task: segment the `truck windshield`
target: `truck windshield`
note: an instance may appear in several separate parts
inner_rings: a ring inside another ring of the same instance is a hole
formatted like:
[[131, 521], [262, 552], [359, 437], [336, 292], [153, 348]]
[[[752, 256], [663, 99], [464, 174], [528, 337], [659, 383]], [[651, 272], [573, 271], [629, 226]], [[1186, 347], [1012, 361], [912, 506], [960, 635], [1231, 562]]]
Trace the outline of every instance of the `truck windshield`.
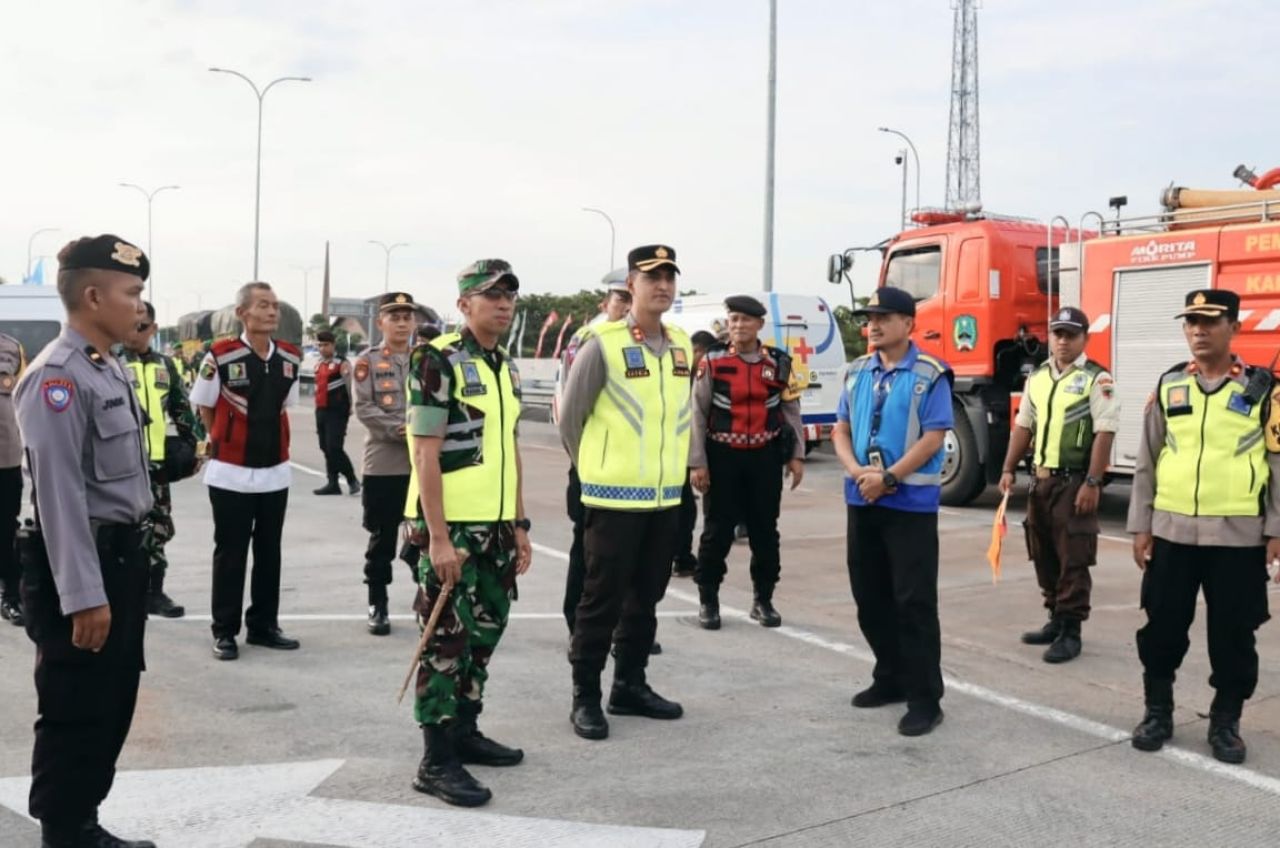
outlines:
[[883, 284], [907, 291], [917, 301], [925, 300], [938, 292], [941, 274], [941, 245], [932, 245], [901, 250], [890, 255]]
[[0, 332], [16, 339], [21, 343], [28, 361], [32, 359], [51, 341], [59, 335], [62, 325], [57, 321], [23, 320], [0, 320]]

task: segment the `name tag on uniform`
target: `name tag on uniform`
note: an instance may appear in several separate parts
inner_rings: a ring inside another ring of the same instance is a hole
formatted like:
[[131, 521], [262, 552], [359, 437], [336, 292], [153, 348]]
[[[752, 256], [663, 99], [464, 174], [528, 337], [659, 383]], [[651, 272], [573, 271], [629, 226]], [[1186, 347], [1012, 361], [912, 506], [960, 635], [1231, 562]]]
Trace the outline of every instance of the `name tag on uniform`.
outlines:
[[285, 360], [282, 365], [283, 376], [287, 379], [294, 379], [294, 364]]
[[1248, 416], [1252, 414], [1254, 405], [1244, 393], [1233, 393], [1229, 399], [1228, 404], [1228, 409], [1237, 413]]
[[122, 396], [105, 400], [103, 404], [103, 411], [108, 411], [114, 408], [125, 406], [125, 400]]
[[155, 373], [155, 388], [168, 388], [170, 384], [170, 380], [169, 373], [167, 368], [158, 368]]
[[487, 393], [487, 388], [482, 382], [478, 368], [476, 364], [472, 362], [463, 362], [462, 369], [464, 384], [462, 391], [463, 396], [472, 396], [483, 395]]
[[229, 386], [244, 385], [248, 383], [246, 368], [243, 363], [232, 363], [227, 366], [227, 381]]
[[671, 352], [673, 364], [673, 374], [676, 376], [690, 376], [690, 367], [684, 348], [673, 348]]
[[624, 347], [623, 352], [626, 378], [640, 378], [650, 376], [650, 372], [646, 366], [643, 349], [639, 347]]
[[1081, 395], [1084, 393], [1086, 378], [1084, 374], [1077, 374], [1070, 383], [1064, 387], [1064, 392], [1072, 394]]
[[1173, 386], [1166, 391], [1166, 415], [1173, 416], [1191, 414], [1192, 410], [1189, 386]]

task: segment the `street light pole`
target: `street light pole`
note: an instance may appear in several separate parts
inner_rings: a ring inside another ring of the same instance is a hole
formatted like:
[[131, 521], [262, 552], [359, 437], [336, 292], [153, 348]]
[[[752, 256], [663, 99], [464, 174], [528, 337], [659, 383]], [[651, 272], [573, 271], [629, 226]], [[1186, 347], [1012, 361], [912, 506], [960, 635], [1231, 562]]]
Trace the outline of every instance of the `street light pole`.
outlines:
[[905, 231], [907, 224], [907, 149], [901, 149], [896, 159], [898, 163], [902, 165], [902, 189], [900, 223], [901, 229]]
[[776, 113], [776, 55], [777, 33], [777, 0], [770, 0], [769, 54], [768, 77], [767, 114], [766, 192], [765, 205], [764, 262], [764, 288], [766, 292], [772, 291], [773, 265], [775, 159]]
[[318, 270], [318, 266], [304, 266], [295, 264], [291, 267], [304, 273], [304, 309], [303, 311], [304, 337], [310, 324], [311, 316], [309, 313], [309, 273], [313, 270]]
[[259, 278], [259, 245], [260, 223], [261, 170], [263, 107], [265, 97], [272, 87], [279, 83], [289, 81], [310, 82], [312, 78], [288, 76], [275, 79], [261, 89], [247, 76], [234, 70], [211, 67], [209, 72], [225, 73], [241, 78], [252, 88], [258, 102], [257, 145], [255, 183], [254, 257], [253, 278], [256, 282]]
[[582, 211], [593, 212], [603, 217], [610, 226], [611, 234], [610, 261], [608, 270], [611, 271], [615, 268], [616, 228], [612, 219], [608, 214], [599, 208], [589, 207], [581, 207]]
[[389, 291], [389, 274], [391, 253], [397, 248], [408, 246], [408, 243], [396, 243], [389, 245], [377, 240], [369, 240], [369, 243], [380, 246], [385, 251], [384, 293]]
[[912, 153], [915, 162], [916, 204], [916, 208], [920, 209], [920, 160], [915, 145], [906, 134], [898, 130], [886, 127], [878, 127], [878, 131], [892, 134], [900, 137], [907, 143]]
[[32, 233], [28, 240], [27, 253], [26, 272], [24, 276], [24, 282], [30, 278], [31, 274], [32, 254], [34, 241], [40, 235], [46, 233], [59, 232], [58, 228], [41, 228]]
[[[166, 190], [177, 190], [181, 186], [173, 185], [166, 185], [149, 192], [144, 188], [133, 183], [118, 183], [120, 187], [133, 188], [143, 195], [147, 203], [147, 242], [146, 253], [154, 269], [154, 258], [152, 254], [152, 203], [155, 196]], [[148, 287], [148, 298], [154, 305], [154, 274], [149, 276]]]

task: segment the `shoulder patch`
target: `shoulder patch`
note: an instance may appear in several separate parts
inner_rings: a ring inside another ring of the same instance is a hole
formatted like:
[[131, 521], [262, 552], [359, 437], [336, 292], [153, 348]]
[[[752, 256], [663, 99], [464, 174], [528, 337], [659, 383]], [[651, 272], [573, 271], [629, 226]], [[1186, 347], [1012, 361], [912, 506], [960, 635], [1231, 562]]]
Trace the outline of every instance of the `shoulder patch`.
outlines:
[[41, 388], [41, 393], [45, 403], [50, 409], [57, 413], [63, 412], [70, 407], [74, 397], [75, 389], [74, 383], [68, 379], [62, 378], [51, 378], [44, 381]]
[[358, 382], [363, 382], [368, 378], [369, 372], [369, 362], [367, 356], [362, 356], [357, 359], [354, 371], [354, 379]]

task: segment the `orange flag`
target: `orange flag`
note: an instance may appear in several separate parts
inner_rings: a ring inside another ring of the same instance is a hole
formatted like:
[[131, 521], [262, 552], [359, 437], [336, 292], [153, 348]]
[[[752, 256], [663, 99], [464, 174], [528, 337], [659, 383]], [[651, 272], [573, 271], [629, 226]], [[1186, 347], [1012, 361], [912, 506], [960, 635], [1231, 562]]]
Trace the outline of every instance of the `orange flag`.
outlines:
[[1002, 498], [994, 517], [991, 533], [991, 541], [986, 555], [991, 567], [993, 578], [993, 585], [998, 583], [1001, 572], [1001, 557], [1003, 541], [1007, 533], [1007, 525], [1006, 512], [1008, 500], [1007, 492]]

